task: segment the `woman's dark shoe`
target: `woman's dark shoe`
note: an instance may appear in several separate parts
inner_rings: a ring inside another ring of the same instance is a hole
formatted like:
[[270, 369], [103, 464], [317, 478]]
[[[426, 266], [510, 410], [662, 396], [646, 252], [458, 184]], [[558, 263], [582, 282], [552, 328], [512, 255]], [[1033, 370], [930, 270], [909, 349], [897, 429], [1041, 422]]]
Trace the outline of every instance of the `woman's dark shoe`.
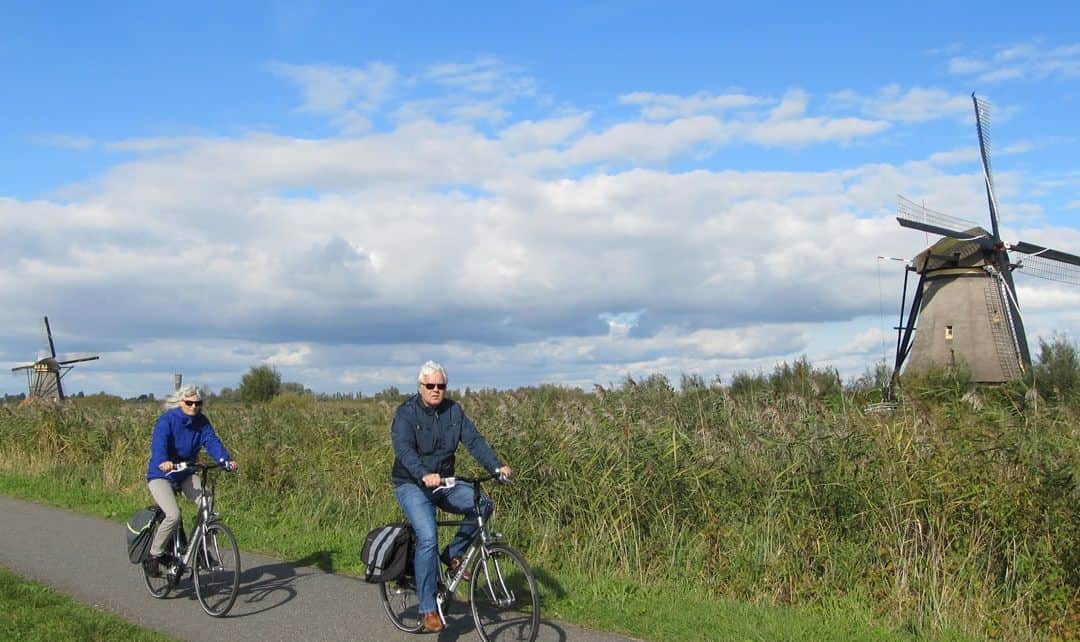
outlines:
[[166, 554], [155, 556], [150, 556], [144, 561], [148, 574], [152, 577], [161, 577], [163, 568], [167, 568], [168, 564], [168, 555]]

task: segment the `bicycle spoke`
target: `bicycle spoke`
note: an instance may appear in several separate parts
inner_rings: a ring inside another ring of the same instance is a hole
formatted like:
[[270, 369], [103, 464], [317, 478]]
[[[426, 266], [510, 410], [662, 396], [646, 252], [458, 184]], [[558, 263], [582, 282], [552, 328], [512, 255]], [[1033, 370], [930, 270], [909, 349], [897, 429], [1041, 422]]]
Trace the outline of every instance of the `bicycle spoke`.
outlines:
[[194, 553], [194, 581], [196, 594], [203, 608], [209, 615], [217, 617], [225, 615], [231, 608], [237, 597], [241, 570], [239, 553], [235, 538], [227, 527], [219, 523], [213, 523], [207, 527], [205, 536]]
[[[150, 595], [157, 599], [161, 599], [165, 597], [176, 584], [177, 578], [173, 575], [167, 566], [159, 565], [156, 573], [151, 573], [150, 564], [150, 559], [142, 561], [141, 568], [143, 575], [144, 583]], [[167, 550], [175, 552], [175, 538], [175, 534], [168, 539]]]
[[479, 636], [486, 641], [533, 641], [538, 634], [540, 605], [536, 582], [531, 570], [521, 555], [509, 547], [497, 544], [490, 547], [486, 556], [482, 556], [475, 565], [470, 590], [472, 612]]
[[398, 629], [410, 633], [419, 631], [423, 626], [419, 609], [419, 601], [412, 578], [380, 583], [380, 598], [387, 615]]

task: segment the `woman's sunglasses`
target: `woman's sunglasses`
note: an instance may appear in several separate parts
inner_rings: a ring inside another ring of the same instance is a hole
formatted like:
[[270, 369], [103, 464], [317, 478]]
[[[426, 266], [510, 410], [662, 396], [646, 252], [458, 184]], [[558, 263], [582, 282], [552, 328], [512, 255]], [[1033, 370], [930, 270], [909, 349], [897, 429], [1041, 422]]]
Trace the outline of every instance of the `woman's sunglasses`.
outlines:
[[184, 404], [189, 407], [200, 407], [204, 404], [202, 400], [194, 400], [196, 401], [188, 400], [183, 400]]

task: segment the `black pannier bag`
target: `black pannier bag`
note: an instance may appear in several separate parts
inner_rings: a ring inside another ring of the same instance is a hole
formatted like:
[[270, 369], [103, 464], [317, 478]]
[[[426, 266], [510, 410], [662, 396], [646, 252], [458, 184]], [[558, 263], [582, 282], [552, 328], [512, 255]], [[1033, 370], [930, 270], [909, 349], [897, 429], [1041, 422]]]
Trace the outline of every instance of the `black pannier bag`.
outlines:
[[148, 557], [150, 546], [158, 525], [164, 517], [164, 511], [155, 505], [140, 510], [127, 521], [125, 530], [129, 560], [133, 564], [141, 563]]
[[414, 535], [411, 526], [399, 523], [378, 527], [368, 533], [361, 551], [361, 558], [366, 565], [365, 580], [372, 583], [382, 583], [398, 579], [403, 576], [412, 574], [413, 546]]

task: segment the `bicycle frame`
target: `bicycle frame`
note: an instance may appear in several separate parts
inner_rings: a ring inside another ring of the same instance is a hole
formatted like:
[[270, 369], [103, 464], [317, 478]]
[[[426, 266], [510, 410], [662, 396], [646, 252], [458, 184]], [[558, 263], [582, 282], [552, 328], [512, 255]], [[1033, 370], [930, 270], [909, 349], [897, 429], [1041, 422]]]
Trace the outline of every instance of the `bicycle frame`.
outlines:
[[[463, 553], [461, 564], [452, 573], [441, 564], [436, 564], [438, 579], [435, 601], [439, 619], [446, 625], [445, 607], [457, 600], [456, 591], [467, 582], [468, 601], [477, 633], [484, 642], [501, 638], [498, 632], [514, 630], [522, 640], [535, 640], [540, 626], [539, 614], [540, 610], [539, 594], [535, 578], [527, 562], [521, 554], [502, 541], [502, 535], [490, 529], [481, 509], [481, 483], [499, 478], [493, 475], [479, 478], [457, 478], [473, 487], [473, 518], [435, 520], [436, 527], [476, 525], [476, 529]], [[380, 595], [386, 614], [399, 630], [414, 633], [424, 628], [420, 617], [416, 586], [407, 580], [400, 579], [382, 583]]]
[[436, 527], [442, 527], [459, 526], [469, 524], [476, 524], [477, 530], [467, 547], [461, 563], [457, 570], [447, 578], [446, 589], [452, 594], [463, 580], [475, 557], [479, 552], [482, 563], [486, 563], [487, 555], [487, 546], [502, 538], [501, 534], [489, 531], [480, 506], [480, 499], [482, 495], [480, 488], [482, 482], [499, 478], [495, 474], [486, 477], [476, 478], [460, 477], [456, 480], [470, 484], [473, 491], [473, 505], [476, 518], [472, 519], [448, 520], [436, 520]]
[[180, 573], [194, 567], [194, 555], [200, 548], [200, 544], [205, 538], [207, 525], [219, 517], [213, 510], [214, 493], [216, 481], [208, 474], [210, 469], [206, 467], [199, 467], [196, 473], [199, 477], [200, 483], [199, 495], [196, 499], [197, 512], [192, 528], [192, 534], [186, 545], [186, 549], [182, 550], [181, 540], [185, 538], [182, 520], [172, 537], [173, 553], [181, 565]]

